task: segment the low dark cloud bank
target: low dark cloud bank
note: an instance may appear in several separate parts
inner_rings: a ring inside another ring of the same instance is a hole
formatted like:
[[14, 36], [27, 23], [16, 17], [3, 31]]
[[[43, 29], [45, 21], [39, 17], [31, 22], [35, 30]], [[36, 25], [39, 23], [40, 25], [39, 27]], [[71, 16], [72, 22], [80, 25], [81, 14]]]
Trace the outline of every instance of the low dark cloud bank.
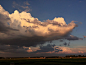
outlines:
[[48, 46], [40, 46], [39, 50], [38, 50], [34, 52], [31, 53], [35, 53], [46, 52], [54, 52], [52, 51], [57, 52], [61, 51], [63, 50], [58, 47], [54, 47], [57, 46], [55, 44], [51, 45], [51, 44], [46, 45]]

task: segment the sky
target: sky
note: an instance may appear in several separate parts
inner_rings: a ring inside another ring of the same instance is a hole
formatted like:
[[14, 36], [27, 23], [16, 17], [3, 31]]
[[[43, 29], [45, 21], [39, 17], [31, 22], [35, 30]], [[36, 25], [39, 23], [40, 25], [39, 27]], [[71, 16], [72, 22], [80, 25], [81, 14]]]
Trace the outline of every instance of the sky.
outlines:
[[86, 14], [86, 0], [0, 0], [0, 57], [23, 57], [40, 56], [58, 56], [75, 55], [86, 55], [86, 20], [85, 22]]

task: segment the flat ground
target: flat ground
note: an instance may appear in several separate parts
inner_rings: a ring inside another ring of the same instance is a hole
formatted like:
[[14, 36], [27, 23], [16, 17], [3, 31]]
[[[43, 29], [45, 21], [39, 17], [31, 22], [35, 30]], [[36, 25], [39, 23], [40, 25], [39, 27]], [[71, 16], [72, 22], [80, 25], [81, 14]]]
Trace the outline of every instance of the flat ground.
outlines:
[[24, 59], [26, 58], [20, 59], [22, 58], [18, 59], [19, 58], [15, 59], [0, 59], [0, 65], [86, 65], [86, 58], [71, 58], [57, 59]]

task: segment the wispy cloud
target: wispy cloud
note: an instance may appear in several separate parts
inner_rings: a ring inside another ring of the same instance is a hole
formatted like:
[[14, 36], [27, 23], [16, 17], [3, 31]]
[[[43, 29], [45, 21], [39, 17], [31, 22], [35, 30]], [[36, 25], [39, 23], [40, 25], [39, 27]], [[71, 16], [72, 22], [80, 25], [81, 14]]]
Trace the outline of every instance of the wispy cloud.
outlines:
[[21, 4], [23, 5], [17, 4], [14, 0], [13, 2], [13, 7], [20, 11], [20, 12], [24, 11], [27, 12], [31, 11], [31, 10], [28, 5], [30, 5], [27, 1], [23, 3]]
[[26, 2], [25, 0], [24, 4], [26, 5], [30, 5], [27, 0]]
[[83, 37], [86, 38], [86, 36]]

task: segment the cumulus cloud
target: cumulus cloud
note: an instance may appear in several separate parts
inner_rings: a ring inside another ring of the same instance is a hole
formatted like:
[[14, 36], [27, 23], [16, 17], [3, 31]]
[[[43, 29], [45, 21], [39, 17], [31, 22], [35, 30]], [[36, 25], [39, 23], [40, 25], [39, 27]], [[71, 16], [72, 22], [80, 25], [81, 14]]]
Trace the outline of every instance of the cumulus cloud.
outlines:
[[47, 41], [57, 40], [62, 38], [68, 35], [76, 26], [76, 25], [73, 20], [72, 22], [71, 22], [67, 25], [65, 21], [64, 22], [64, 18], [60, 17], [56, 18], [56, 17], [52, 20], [47, 20], [44, 22], [39, 21], [38, 18], [36, 18], [32, 17], [30, 13], [27, 13], [24, 11], [20, 13], [16, 10], [13, 12], [15, 13], [9, 14], [9, 12], [5, 11], [1, 5], [0, 6], [0, 24], [1, 22], [0, 27], [0, 43], [3, 44], [15, 45], [22, 46], [33, 46], [38, 44], [42, 44]]

